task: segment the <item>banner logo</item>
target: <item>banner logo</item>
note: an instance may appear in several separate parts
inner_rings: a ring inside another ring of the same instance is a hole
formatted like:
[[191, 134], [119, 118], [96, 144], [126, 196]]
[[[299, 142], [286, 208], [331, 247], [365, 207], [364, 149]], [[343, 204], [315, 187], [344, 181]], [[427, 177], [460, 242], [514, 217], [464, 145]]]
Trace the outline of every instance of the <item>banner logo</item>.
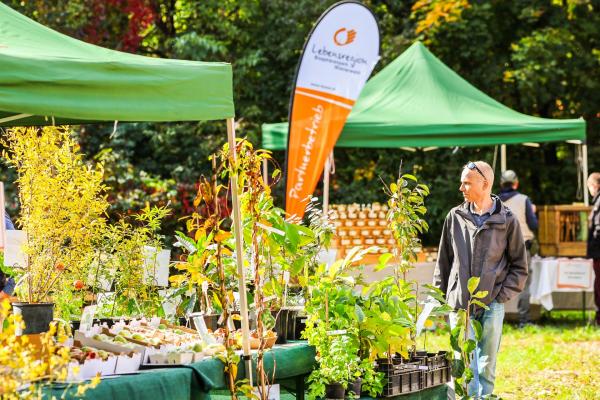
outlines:
[[334, 33], [333, 39], [334, 43], [338, 46], [344, 46], [354, 42], [354, 41], [356, 37], [356, 32], [354, 29], [348, 30], [345, 28], [341, 28]]

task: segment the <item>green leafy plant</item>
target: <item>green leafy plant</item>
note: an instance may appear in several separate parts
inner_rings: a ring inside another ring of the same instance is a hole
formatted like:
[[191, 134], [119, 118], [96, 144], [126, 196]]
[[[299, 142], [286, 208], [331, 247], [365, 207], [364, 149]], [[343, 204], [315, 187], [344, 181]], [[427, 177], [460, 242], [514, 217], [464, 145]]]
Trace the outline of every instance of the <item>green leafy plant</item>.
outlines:
[[[321, 396], [327, 384], [339, 383], [346, 387], [358, 378], [362, 378], [363, 388], [374, 396], [381, 392], [383, 374], [375, 372], [373, 361], [370, 357], [370, 342], [366, 341], [365, 336], [371, 338], [367, 332], [370, 326], [376, 326], [375, 316], [367, 308], [368, 299], [356, 290], [356, 286], [364, 283], [360, 275], [360, 268], [355, 266], [371, 249], [352, 248], [343, 260], [338, 260], [328, 267], [321, 263], [309, 278], [310, 297], [306, 305], [307, 321], [303, 336], [316, 348], [319, 367], [308, 377], [311, 383], [310, 392], [313, 396]], [[336, 346], [342, 341], [343, 345]]]
[[95, 261], [90, 272], [90, 285], [95, 293], [102, 291], [101, 282], [111, 283], [114, 288], [114, 298], [97, 311], [99, 316], [164, 316], [162, 305], [163, 300], [158, 291], [158, 287], [148, 277], [147, 265], [148, 249], [160, 250], [162, 245], [162, 237], [159, 233], [162, 220], [171, 212], [165, 207], [152, 207], [148, 206], [138, 214], [120, 219], [116, 224], [107, 225], [102, 236], [96, 244]]
[[424, 204], [426, 197], [430, 194], [428, 186], [418, 182], [417, 178], [411, 174], [402, 174], [396, 182], [383, 187], [389, 198], [388, 202], [389, 210], [387, 215], [388, 225], [393, 234], [395, 241], [393, 253], [396, 263], [394, 267], [394, 276], [399, 282], [401, 273], [404, 280], [406, 279], [406, 272], [416, 260], [416, 254], [421, 248], [420, 235], [427, 231], [429, 226], [423, 217], [427, 210]]
[[[488, 295], [488, 291], [476, 291], [480, 281], [480, 277], [471, 277], [467, 284], [470, 296], [467, 304], [467, 308], [458, 310], [456, 316], [456, 326], [452, 329], [450, 337], [451, 346], [454, 351], [454, 358], [452, 361], [452, 375], [455, 379], [455, 391], [458, 396], [468, 399], [473, 398], [473, 395], [468, 393], [468, 386], [474, 376], [474, 372], [471, 368], [477, 344], [482, 339], [482, 324], [476, 319], [471, 317], [471, 311], [475, 305], [486, 310], [490, 308], [480, 300]], [[484, 365], [485, 360], [479, 359], [478, 365]]]
[[217, 165], [217, 156], [213, 154], [213, 173], [210, 180], [201, 176], [194, 204], [195, 207], [203, 206], [204, 213], [194, 212], [186, 221], [187, 230], [192, 237], [182, 232], [177, 232], [177, 241], [184, 251], [182, 262], [177, 264], [177, 268], [181, 273], [170, 277], [171, 282], [182, 291], [193, 292], [192, 303], [200, 302], [200, 310], [206, 313], [210, 310], [220, 312], [225, 350], [215, 356], [224, 364], [228, 387], [233, 400], [241, 394], [252, 397], [252, 390], [247, 379], [237, 380], [237, 374], [240, 358], [234, 347], [235, 339], [228, 323], [232, 315], [234, 304], [234, 291], [237, 286], [237, 268], [232, 256], [234, 247], [233, 234], [224, 228], [225, 219], [222, 215], [220, 198], [225, 188], [218, 180], [222, 170], [227, 166], [223, 163]]
[[[227, 176], [237, 175], [240, 195], [244, 242], [249, 266], [248, 270], [251, 276], [252, 288], [251, 292], [256, 320], [256, 337], [260, 340], [257, 356], [258, 394], [263, 399], [268, 398], [269, 378], [264, 368], [264, 353], [269, 331], [275, 327], [276, 317], [273, 312], [285, 304], [288, 284], [290, 280], [294, 280], [303, 271], [306, 261], [317, 249], [315, 233], [309, 228], [285, 219], [285, 211], [274, 206], [270, 187], [264, 180], [262, 173], [262, 163], [272, 161], [270, 152], [254, 148], [249, 141], [241, 139], [236, 142], [237, 161], [233, 162], [229, 155], [229, 146], [225, 145], [219, 155], [222, 165], [226, 166], [222, 173]], [[276, 169], [271, 177], [276, 180], [281, 172]]]

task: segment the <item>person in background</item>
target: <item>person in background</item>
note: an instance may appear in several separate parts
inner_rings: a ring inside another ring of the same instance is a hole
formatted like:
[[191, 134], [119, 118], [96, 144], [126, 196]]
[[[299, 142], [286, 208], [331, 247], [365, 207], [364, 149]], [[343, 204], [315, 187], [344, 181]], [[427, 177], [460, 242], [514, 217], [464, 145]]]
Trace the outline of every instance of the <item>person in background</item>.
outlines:
[[[13, 277], [7, 277], [0, 269], [0, 301], [1, 301], [12, 296], [15, 287], [15, 283]], [[14, 230], [15, 228], [8, 214], [5, 209], [5, 222], [4, 220], [6, 230]]]
[[528, 196], [518, 192], [519, 182], [517, 174], [512, 170], [507, 170], [502, 173], [500, 181], [501, 190], [498, 196], [502, 201], [515, 215], [519, 223], [527, 251], [528, 278], [525, 286], [523, 290], [519, 295], [518, 302], [519, 326], [521, 328], [531, 323], [530, 314], [530, 293], [531, 269], [531, 247], [535, 236], [534, 233], [538, 228], [538, 221], [535, 212], [535, 208]]
[[590, 194], [593, 199], [593, 208], [589, 216], [589, 226], [587, 248], [587, 257], [593, 259], [593, 266], [595, 275], [594, 288], [594, 294], [595, 304], [597, 309], [595, 319], [595, 324], [600, 326], [600, 172], [595, 172], [589, 175], [587, 183]]
[[[482, 161], [467, 162], [463, 169], [460, 180], [460, 189], [464, 198], [464, 203], [450, 210], [444, 222], [433, 280], [433, 284], [445, 294], [448, 305], [457, 310], [466, 308], [470, 297], [467, 284], [470, 277], [481, 277], [477, 290], [487, 292], [486, 296], [480, 300], [490, 308], [486, 310], [476, 306], [472, 311], [471, 318], [478, 320], [482, 326], [482, 339], [477, 344], [471, 367], [474, 376], [468, 387], [468, 394], [476, 398], [492, 394], [494, 389], [496, 362], [501, 340], [504, 314], [504, 303], [517, 296], [522, 290], [527, 279], [527, 265], [525, 244], [515, 216], [492, 191], [494, 174], [490, 165]], [[456, 313], [451, 313], [449, 317], [451, 327], [456, 326]], [[480, 365], [480, 360], [487, 355], [487, 365]]]

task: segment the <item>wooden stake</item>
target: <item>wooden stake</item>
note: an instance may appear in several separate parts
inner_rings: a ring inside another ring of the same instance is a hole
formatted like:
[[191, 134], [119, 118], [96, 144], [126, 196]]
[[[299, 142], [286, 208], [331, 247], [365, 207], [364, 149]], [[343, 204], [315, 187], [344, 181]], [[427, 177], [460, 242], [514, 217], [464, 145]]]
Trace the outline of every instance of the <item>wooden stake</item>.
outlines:
[[[238, 273], [240, 302], [240, 307], [242, 331], [242, 345], [245, 363], [246, 363], [246, 374], [250, 386], [253, 386], [252, 371], [252, 363], [250, 347], [250, 337], [246, 288], [243, 259], [243, 236], [241, 220], [241, 214], [238, 187], [238, 178], [236, 174], [232, 174], [231, 179], [232, 206], [235, 235], [236, 248], [235, 248]], [[227, 124], [228, 140], [231, 160], [236, 164], [237, 161], [234, 118], [227, 118]]]

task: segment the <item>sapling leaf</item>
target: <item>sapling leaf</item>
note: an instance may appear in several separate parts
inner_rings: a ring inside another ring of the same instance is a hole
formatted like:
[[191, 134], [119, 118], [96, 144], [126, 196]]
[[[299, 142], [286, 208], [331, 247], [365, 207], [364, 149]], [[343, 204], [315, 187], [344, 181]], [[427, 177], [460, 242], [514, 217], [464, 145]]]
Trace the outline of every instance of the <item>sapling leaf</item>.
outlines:
[[480, 298], [478, 299], [484, 298], [488, 295], [488, 291], [478, 291], [471, 296], [474, 298]]
[[472, 319], [470, 321], [473, 329], [475, 338], [477, 341], [481, 340], [482, 334], [483, 329], [481, 324], [478, 320]]
[[364, 322], [365, 318], [365, 315], [361, 307], [357, 304], [355, 306], [355, 312], [358, 322], [360, 323]]
[[273, 329], [275, 326], [275, 320], [270, 311], [268, 310], [261, 314], [261, 320], [263, 323], [265, 329]]
[[463, 347], [464, 352], [467, 354], [471, 354], [475, 349], [477, 345], [477, 342], [473, 339], [467, 339], [464, 344]]
[[460, 377], [463, 376], [465, 369], [465, 365], [462, 359], [453, 359], [451, 362], [452, 376], [456, 377]]
[[474, 375], [473, 371], [469, 368], [465, 369], [465, 381], [467, 384], [473, 379]]
[[479, 285], [480, 279], [479, 277], [470, 277], [467, 285], [469, 293], [472, 295], [475, 291], [478, 285]]
[[451, 346], [453, 350], [459, 352], [461, 351], [460, 342], [462, 338], [462, 325], [457, 325], [452, 329], [450, 338]]
[[377, 266], [373, 269], [377, 272], [388, 267], [387, 262], [388, 264], [389, 260], [393, 257], [393, 254], [389, 253], [385, 253], [380, 256], [378, 262]]
[[429, 296], [433, 298], [439, 302], [443, 304], [446, 302], [445, 297], [443, 294], [443, 293], [437, 291], [429, 290], [430, 291], [426, 291], [423, 293], [425, 296]]
[[482, 302], [478, 300], [473, 299], [472, 301], [471, 299], [471, 303], [477, 305], [486, 310], [487, 310], [490, 308]]

